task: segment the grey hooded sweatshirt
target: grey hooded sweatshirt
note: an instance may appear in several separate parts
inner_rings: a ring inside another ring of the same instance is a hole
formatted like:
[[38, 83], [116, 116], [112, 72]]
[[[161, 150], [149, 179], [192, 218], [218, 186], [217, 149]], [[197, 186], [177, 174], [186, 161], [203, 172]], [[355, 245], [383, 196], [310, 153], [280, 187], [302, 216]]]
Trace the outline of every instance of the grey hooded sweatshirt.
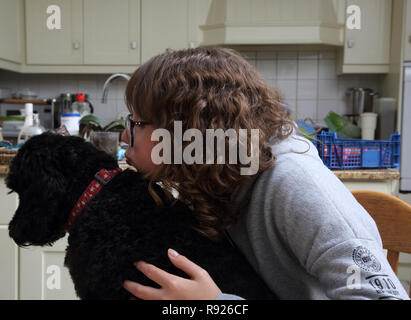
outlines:
[[[282, 299], [410, 299], [389, 264], [383, 251], [381, 238], [375, 222], [344, 185], [322, 162], [314, 145], [306, 139], [294, 134], [283, 141], [271, 140], [271, 147], [276, 160], [275, 165], [270, 169], [256, 176], [238, 189], [235, 194], [236, 203], [241, 213], [237, 222], [229, 231], [231, 238], [271, 289]], [[218, 299], [233, 299], [233, 296], [222, 294]]]

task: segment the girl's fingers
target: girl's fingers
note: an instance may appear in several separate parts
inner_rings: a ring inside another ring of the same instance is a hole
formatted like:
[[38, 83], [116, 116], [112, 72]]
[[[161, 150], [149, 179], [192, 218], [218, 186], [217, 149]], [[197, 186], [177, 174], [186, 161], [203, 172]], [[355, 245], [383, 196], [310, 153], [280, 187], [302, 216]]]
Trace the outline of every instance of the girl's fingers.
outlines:
[[161, 289], [157, 289], [147, 286], [142, 285], [136, 282], [131, 282], [133, 281], [125, 280], [123, 284], [123, 288], [132, 294], [136, 297], [145, 300], [156, 300], [160, 299], [161, 293]]
[[202, 268], [188, 259], [186, 257], [179, 254], [174, 250], [169, 248], [168, 253], [170, 260], [175, 266], [183, 271], [187, 274], [193, 279], [198, 279], [204, 276], [204, 275], [208, 273]]
[[136, 267], [145, 275], [150, 279], [158, 284], [162, 287], [169, 287], [171, 283], [175, 282], [176, 281], [178, 277], [175, 276], [151, 264], [146, 263], [142, 261], [136, 263]]

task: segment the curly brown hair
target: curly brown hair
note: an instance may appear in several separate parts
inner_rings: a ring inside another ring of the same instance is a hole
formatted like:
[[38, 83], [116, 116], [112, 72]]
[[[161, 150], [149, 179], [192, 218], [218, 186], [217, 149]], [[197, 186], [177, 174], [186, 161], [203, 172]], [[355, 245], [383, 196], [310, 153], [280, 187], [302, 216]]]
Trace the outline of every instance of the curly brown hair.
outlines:
[[[151, 123], [154, 128], [162, 128], [169, 131], [173, 142], [174, 121], [181, 121], [183, 131], [192, 128], [200, 130], [205, 137], [206, 129], [235, 129], [238, 136], [239, 129], [247, 129], [248, 135], [251, 129], [259, 129], [259, 172], [266, 170], [274, 165], [275, 158], [267, 142], [273, 136], [281, 140], [289, 136], [295, 126], [287, 111], [281, 104], [282, 98], [277, 90], [269, 87], [254, 68], [234, 50], [223, 48], [195, 48], [175, 51], [169, 50], [150, 59], [136, 70], [127, 85], [126, 94], [127, 107], [140, 118]], [[171, 200], [171, 189], [178, 190], [179, 198], [191, 206], [197, 222], [196, 229], [211, 239], [215, 240], [219, 239], [223, 231], [234, 223], [238, 214], [234, 209], [232, 195], [234, 190], [251, 177], [240, 174], [241, 164], [205, 164], [163, 164], [158, 172], [149, 176], [151, 187], [154, 182], [161, 182]], [[161, 205], [161, 201], [150, 186], [150, 192], [155, 200]], [[192, 142], [183, 140], [183, 149]]]

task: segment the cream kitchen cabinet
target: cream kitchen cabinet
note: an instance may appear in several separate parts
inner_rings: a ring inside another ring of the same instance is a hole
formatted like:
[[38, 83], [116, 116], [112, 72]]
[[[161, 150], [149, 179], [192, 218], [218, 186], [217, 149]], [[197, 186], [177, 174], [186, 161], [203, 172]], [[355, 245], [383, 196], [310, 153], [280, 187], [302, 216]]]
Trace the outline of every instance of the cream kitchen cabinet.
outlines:
[[106, 0], [84, 0], [84, 64], [89, 65], [97, 64], [100, 65], [107, 65], [111, 64], [120, 65], [137, 65], [140, 61], [140, 0], [122, 0], [118, 1]]
[[339, 61], [337, 71], [339, 74], [352, 73], [389, 73], [390, 55], [391, 26], [392, 0], [346, 0], [346, 8], [351, 5], [355, 5], [359, 7], [361, 11], [361, 29], [350, 29], [346, 26], [345, 28], [344, 47], [338, 50], [338, 59]]
[[[27, 54], [27, 67], [22, 69], [30, 72], [53, 71], [61, 71], [66, 69], [55, 69], [37, 67], [34, 65], [48, 66], [52, 65], [63, 66], [113, 66], [120, 65], [133, 67], [128, 71], [133, 71], [140, 61], [140, 0], [41, 0], [35, 1], [25, 0], [25, 9]], [[47, 8], [52, 5], [59, 5], [61, 17], [61, 29], [50, 29], [46, 22], [55, 13], [47, 13]], [[124, 71], [124, 69], [104, 70], [107, 72], [116, 71]], [[76, 67], [71, 69], [76, 73]]]
[[6, 68], [15, 71], [19, 69], [24, 57], [24, 35], [23, 0], [0, 0], [0, 40], [2, 44], [0, 46], [0, 68]]
[[51, 246], [20, 248], [19, 275], [19, 290], [20, 292], [19, 299], [24, 300], [77, 300], [78, 298], [75, 292], [73, 283], [68, 270], [64, 265], [65, 252], [67, 245], [67, 236], [57, 241]]
[[12, 217], [18, 205], [18, 198], [16, 194], [7, 194], [9, 190], [4, 183], [4, 177], [0, 176], [0, 300], [11, 300], [18, 299], [18, 267], [19, 263], [18, 248], [9, 236], [8, 229], [8, 224]]
[[[26, 0], [25, 5], [26, 36], [27, 52], [27, 64], [41, 64], [68, 65], [83, 64], [83, 12], [82, 8], [83, 4], [83, 0], [40, 0], [36, 1]], [[47, 13], [47, 8], [52, 5], [57, 5], [60, 9], [60, 13], [61, 17], [60, 22], [60, 29], [49, 29], [47, 25], [47, 19], [52, 15]]]
[[142, 47], [142, 63], [154, 56], [165, 51], [167, 49], [180, 49], [197, 46], [197, 34], [195, 33], [197, 12], [197, 6], [198, 0], [142, 0], [142, 14], [141, 18], [142, 30], [141, 49]]
[[404, 61], [411, 61], [411, 0], [405, 0], [404, 3], [404, 37], [405, 35], [404, 44]]

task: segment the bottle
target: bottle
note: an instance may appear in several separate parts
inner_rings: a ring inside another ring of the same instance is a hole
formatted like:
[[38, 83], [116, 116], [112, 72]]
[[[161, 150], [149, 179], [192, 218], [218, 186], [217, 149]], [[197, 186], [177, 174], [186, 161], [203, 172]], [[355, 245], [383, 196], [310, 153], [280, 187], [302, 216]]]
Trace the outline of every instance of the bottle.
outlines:
[[63, 95], [62, 100], [62, 112], [60, 120], [61, 126], [65, 126], [69, 133], [74, 136], [79, 134], [79, 122], [81, 118], [79, 111], [77, 108], [78, 106], [74, 103], [72, 103], [71, 94], [68, 93]]
[[24, 112], [25, 120], [24, 124], [20, 131], [17, 139], [17, 143], [19, 144], [24, 142], [27, 140], [25, 132], [26, 133], [29, 127], [31, 127], [33, 124], [33, 104], [29, 103], [26, 103], [25, 106]]
[[24, 114], [25, 118], [25, 122], [23, 126], [23, 127], [28, 126], [32, 126], [33, 124], [33, 104], [31, 103], [26, 103], [25, 105]]
[[65, 113], [70, 113], [71, 111], [72, 100], [70, 92], [62, 95], [62, 114]]
[[38, 113], [34, 113], [30, 112], [30, 107], [32, 112], [32, 110], [33, 105], [31, 104], [27, 104], [32, 106], [26, 106], [26, 115], [25, 124], [21, 130], [18, 137], [17, 144], [20, 144], [25, 142], [30, 138], [33, 136], [39, 135], [46, 131], [44, 127], [41, 126]]
[[91, 109], [89, 104], [85, 99], [84, 95], [82, 93], [78, 93], [77, 97], [76, 95], [76, 100], [72, 105], [72, 110], [76, 110], [76, 112], [80, 113], [81, 118], [89, 114]]

